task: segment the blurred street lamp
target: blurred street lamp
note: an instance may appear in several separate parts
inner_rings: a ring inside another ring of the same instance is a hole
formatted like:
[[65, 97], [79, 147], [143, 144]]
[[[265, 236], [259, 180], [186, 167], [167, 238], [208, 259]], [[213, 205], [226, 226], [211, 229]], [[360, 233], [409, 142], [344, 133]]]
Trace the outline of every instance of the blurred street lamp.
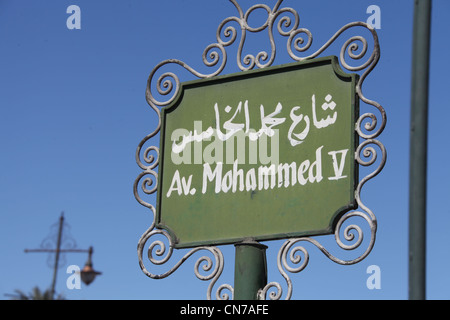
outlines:
[[83, 268], [80, 273], [81, 279], [86, 285], [89, 285], [94, 280], [96, 276], [101, 274], [101, 272], [96, 271], [93, 269], [92, 258], [93, 249], [94, 248], [90, 247], [88, 252], [89, 252], [88, 260]]
[[[59, 224], [57, 238], [56, 248], [54, 249], [43, 248], [39, 249], [25, 249], [25, 253], [34, 252], [42, 252], [55, 253], [55, 259], [53, 267], [54, 269], [52, 282], [51, 289], [51, 297], [54, 298], [58, 266], [59, 264], [60, 254], [70, 252], [74, 253], [79, 252], [88, 252], [88, 259], [84, 267], [80, 272], [80, 276], [82, 281], [87, 285], [91, 283], [95, 278], [96, 276], [101, 274], [101, 272], [96, 271], [93, 269], [92, 258], [93, 249], [92, 245], [89, 249], [76, 249], [74, 243], [71, 248], [61, 249], [62, 241], [63, 237], [64, 217], [63, 212], [62, 212], [59, 220]], [[49, 239], [45, 238], [41, 247], [44, 247], [44, 243]]]

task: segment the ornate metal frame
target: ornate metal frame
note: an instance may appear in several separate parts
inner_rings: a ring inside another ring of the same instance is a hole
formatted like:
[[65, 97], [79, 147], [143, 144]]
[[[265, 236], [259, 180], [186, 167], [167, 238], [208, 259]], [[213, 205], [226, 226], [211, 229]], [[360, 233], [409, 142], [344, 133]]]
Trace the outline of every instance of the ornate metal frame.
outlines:
[[[378, 62], [380, 55], [380, 49], [377, 34], [373, 27], [363, 22], [353, 22], [345, 25], [340, 29], [319, 49], [306, 57], [301, 57], [297, 54], [307, 51], [312, 43], [312, 33], [307, 29], [299, 27], [299, 15], [293, 8], [279, 8], [283, 0], [278, 0], [273, 9], [264, 4], [253, 5], [244, 13], [236, 0], [230, 0], [240, 15], [227, 18], [220, 23], [216, 35], [217, 42], [207, 46], [202, 55], [203, 63], [208, 67], [218, 66], [214, 72], [207, 74], [200, 73], [182, 61], [175, 59], [164, 60], [157, 65], [149, 75], [146, 91], [146, 100], [158, 116], [158, 124], [154, 131], [145, 137], [140, 143], [136, 151], [136, 162], [143, 171], [138, 176], [134, 184], [134, 194], [138, 202], [153, 213], [153, 221], [151, 225], [140, 238], [137, 248], [140, 267], [147, 276], [156, 279], [164, 278], [175, 272], [188, 258], [198, 251], [208, 251], [214, 256], [214, 263], [210, 256], [202, 256], [195, 264], [195, 275], [201, 280], [210, 281], [207, 292], [207, 298], [211, 299], [213, 287], [222, 273], [224, 265], [223, 253], [216, 247], [198, 247], [190, 250], [167, 272], [160, 274], [153, 274], [144, 266], [143, 255], [145, 245], [152, 236], [161, 235], [168, 239], [169, 247], [161, 240], [155, 240], [150, 244], [147, 252], [150, 262], [156, 265], [162, 265], [171, 258], [173, 251], [172, 239], [166, 231], [155, 228], [155, 207], [141, 198], [138, 192], [138, 185], [147, 196], [156, 192], [158, 175], [156, 171], [159, 161], [159, 148], [155, 146], [143, 147], [149, 140], [159, 133], [161, 125], [160, 108], [169, 104], [173, 101], [180, 87], [180, 81], [176, 73], [166, 72], [159, 76], [156, 83], [156, 89], [161, 96], [171, 96], [164, 101], [158, 101], [152, 93], [152, 83], [156, 74], [163, 66], [171, 64], [179, 65], [198, 78], [210, 78], [220, 74], [227, 63], [227, 53], [225, 48], [233, 44], [238, 37], [238, 31], [231, 23], [237, 23], [241, 31], [237, 57], [237, 64], [241, 71], [271, 66], [275, 60], [276, 48], [274, 37], [274, 28], [275, 24], [280, 35], [287, 38], [287, 50], [290, 57], [296, 61], [312, 59], [324, 52], [330, 45], [348, 29], [360, 27], [368, 30], [373, 38], [373, 49], [366, 61], [358, 66], [350, 66], [346, 60], [346, 52], [352, 60], [357, 61], [365, 57], [369, 47], [366, 39], [362, 36], [353, 36], [346, 40], [340, 51], [339, 60], [343, 68], [352, 72], [364, 70], [356, 86], [356, 92], [361, 101], [376, 108], [381, 119], [371, 112], [362, 114], [357, 121], [355, 129], [362, 141], [357, 148], [355, 158], [360, 165], [368, 167], [376, 162], [378, 154], [374, 145], [381, 149], [381, 159], [374, 170], [360, 181], [355, 191], [355, 197], [360, 211], [349, 211], [341, 217], [335, 229], [335, 237], [337, 245], [344, 250], [353, 250], [359, 247], [363, 240], [363, 230], [357, 223], [346, 226], [342, 233], [345, 241], [355, 241], [351, 244], [345, 244], [341, 238], [341, 231], [344, 222], [353, 217], [361, 217], [366, 221], [370, 229], [370, 240], [367, 248], [359, 257], [352, 260], [343, 260], [333, 255], [315, 239], [308, 237], [292, 238], [285, 241], [278, 252], [277, 261], [278, 270], [286, 281], [287, 287], [286, 300], [292, 297], [292, 282], [287, 272], [298, 273], [306, 267], [309, 261], [309, 252], [298, 243], [307, 242], [315, 246], [331, 260], [342, 265], [351, 265], [363, 260], [372, 250], [376, 238], [377, 222], [375, 215], [362, 201], [360, 196], [363, 185], [382, 170], [386, 161], [386, 150], [382, 143], [376, 139], [383, 131], [387, 120], [385, 111], [380, 104], [365, 97], [362, 92], [362, 84]], [[270, 53], [262, 50], [256, 55], [248, 54], [241, 58], [247, 32], [257, 33], [267, 29], [271, 48]], [[271, 300], [279, 300], [282, 295], [282, 288], [279, 282], [270, 282], [258, 292], [258, 299], [265, 299], [268, 293]], [[268, 17], [264, 24], [255, 28], [248, 25], [248, 18], [257, 8], [267, 11]], [[233, 297], [233, 286], [223, 283], [216, 290], [216, 299], [230, 299], [230, 294], [221, 292], [226, 289], [230, 291]], [[200, 265], [205, 273], [214, 270], [208, 275], [201, 275]], [[288, 263], [298, 265], [292, 268]], [[298, 252], [303, 252], [303, 258]]]

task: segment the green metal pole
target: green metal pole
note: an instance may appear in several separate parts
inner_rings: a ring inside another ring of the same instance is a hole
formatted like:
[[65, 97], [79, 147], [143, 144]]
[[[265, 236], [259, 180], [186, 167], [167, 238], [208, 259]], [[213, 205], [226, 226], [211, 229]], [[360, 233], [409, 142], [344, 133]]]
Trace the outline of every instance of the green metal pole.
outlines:
[[267, 273], [266, 252], [267, 246], [251, 240], [236, 244], [235, 247], [236, 252], [235, 257], [234, 299], [235, 300], [257, 300], [257, 296], [258, 290], [263, 288], [267, 283]]
[[426, 300], [426, 206], [427, 152], [428, 106], [429, 60], [431, 13], [431, 0], [414, 0], [414, 7], [413, 43], [412, 58], [411, 110], [410, 153], [409, 226], [409, 300]]

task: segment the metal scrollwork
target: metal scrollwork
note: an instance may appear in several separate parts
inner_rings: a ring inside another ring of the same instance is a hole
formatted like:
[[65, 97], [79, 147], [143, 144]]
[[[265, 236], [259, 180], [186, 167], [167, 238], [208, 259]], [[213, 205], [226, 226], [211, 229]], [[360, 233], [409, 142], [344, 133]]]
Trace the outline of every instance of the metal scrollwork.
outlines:
[[[224, 265], [224, 260], [222, 252], [215, 247], [198, 247], [191, 250], [180, 259], [171, 270], [161, 274], [154, 274], [148, 271], [144, 264], [143, 258], [144, 248], [149, 238], [157, 234], [162, 235], [168, 239], [169, 243], [168, 249], [163, 241], [159, 240], [156, 240], [151, 243], [147, 251], [148, 259], [155, 265], [160, 265], [165, 263], [171, 258], [173, 251], [173, 247], [171, 237], [164, 230], [154, 229], [152, 225], [142, 236], [138, 244], [138, 254], [140, 267], [147, 276], [154, 279], [162, 279], [172, 274], [190, 257], [195, 253], [199, 251], [208, 251], [214, 256], [214, 262], [210, 256], [203, 256], [196, 261], [194, 272], [198, 279], [205, 281], [211, 280], [208, 288], [207, 295], [208, 300], [211, 300], [212, 289], [218, 279], [222, 273]], [[225, 300], [229, 299], [229, 294], [221, 292], [226, 289], [233, 293], [233, 288], [228, 285], [224, 284], [217, 289], [216, 298]], [[204, 272], [208, 272], [213, 269], [211, 273], [207, 275], [203, 275], [200, 271], [200, 267]], [[163, 257], [161, 259], [155, 258], [154, 254], [159, 257]]]
[[[223, 253], [216, 247], [200, 247], [190, 250], [167, 272], [160, 274], [154, 274], [148, 271], [143, 262], [144, 247], [151, 237], [157, 235], [165, 237], [169, 243], [168, 247], [162, 240], [154, 240], [148, 247], [148, 259], [155, 265], [165, 264], [173, 255], [173, 240], [167, 232], [155, 228], [155, 207], [140, 197], [139, 190], [148, 196], [156, 192], [158, 175], [155, 170], [159, 163], [159, 148], [155, 146], [144, 147], [160, 130], [161, 122], [160, 108], [170, 104], [175, 98], [180, 88], [180, 79], [174, 72], [163, 72], [156, 80], [156, 74], [167, 65], [180, 66], [198, 78], [209, 78], [219, 75], [224, 69], [227, 63], [226, 47], [231, 46], [239, 38], [237, 54], [237, 67], [243, 71], [271, 66], [275, 60], [276, 50], [274, 31], [287, 38], [286, 46], [289, 56], [295, 61], [311, 60], [323, 53], [348, 30], [358, 28], [366, 29], [372, 35], [373, 45], [370, 51], [368, 39], [360, 35], [351, 37], [345, 41], [340, 50], [339, 61], [343, 68], [352, 72], [363, 71], [356, 85], [356, 92], [360, 100], [376, 109], [378, 116], [372, 112], [361, 114], [354, 127], [362, 141], [357, 148], [355, 158], [358, 164], [365, 167], [373, 166], [378, 158], [378, 149], [381, 153], [381, 159], [376, 168], [359, 182], [355, 191], [355, 199], [361, 211], [346, 212], [338, 221], [335, 230], [335, 241], [342, 250], [354, 250], [362, 245], [363, 239], [363, 230], [358, 224], [351, 224], [342, 229], [346, 221], [351, 218], [360, 217], [368, 224], [370, 231], [370, 239], [367, 248], [356, 259], [344, 260], [336, 257], [315, 239], [308, 237], [295, 238], [286, 240], [279, 250], [277, 258], [278, 270], [287, 282], [286, 300], [292, 297], [292, 283], [288, 273], [299, 273], [309, 264], [309, 252], [300, 244], [306, 242], [315, 246], [327, 257], [335, 263], [346, 265], [357, 263], [366, 257], [372, 249], [375, 241], [377, 222], [375, 215], [361, 200], [361, 187], [381, 171], [386, 161], [386, 151], [382, 143], [376, 140], [386, 126], [386, 113], [380, 104], [365, 97], [362, 91], [363, 82], [379, 61], [380, 48], [376, 31], [369, 25], [363, 22], [353, 22], [345, 25], [317, 50], [306, 56], [299, 56], [310, 50], [313, 40], [312, 34], [308, 29], [299, 27], [300, 21], [298, 13], [293, 8], [280, 8], [282, 0], [278, 0], [273, 8], [263, 4], [257, 4], [250, 7], [245, 13], [235, 0], [229, 0], [238, 10], [238, 16], [228, 17], [219, 24], [216, 34], [216, 42], [206, 47], [202, 55], [203, 63], [210, 68], [216, 68], [210, 73], [200, 73], [181, 60], [169, 59], [158, 63], [149, 75], [146, 91], [146, 100], [158, 117], [158, 124], [154, 131], [143, 139], [136, 150], [136, 162], [142, 170], [134, 184], [134, 195], [139, 203], [150, 210], [153, 216], [152, 224], [139, 240], [138, 247], [139, 264], [145, 274], [154, 279], [165, 278], [174, 272], [188, 259], [198, 251], [207, 251], [213, 256], [214, 262], [209, 255], [201, 257], [195, 264], [195, 275], [201, 280], [210, 281], [206, 298], [211, 299], [213, 287], [222, 273], [224, 265]], [[243, 54], [247, 32], [257, 33], [267, 30], [270, 44], [270, 52], [262, 50], [255, 54]], [[268, 293], [270, 299], [277, 300], [283, 296], [282, 287], [278, 282], [269, 282], [258, 294], [259, 299], [265, 299]], [[249, 26], [249, 17], [257, 10], [267, 11], [267, 18], [261, 26]], [[219, 299], [228, 299], [234, 295], [232, 286], [225, 284], [218, 287], [215, 297]], [[199, 270], [201, 266], [204, 272], [213, 271], [207, 275], [202, 275]], [[155, 98], [153, 85], [161, 98]], [[231, 294], [222, 292], [227, 289]], [[359, 64], [354, 66], [350, 62]]]

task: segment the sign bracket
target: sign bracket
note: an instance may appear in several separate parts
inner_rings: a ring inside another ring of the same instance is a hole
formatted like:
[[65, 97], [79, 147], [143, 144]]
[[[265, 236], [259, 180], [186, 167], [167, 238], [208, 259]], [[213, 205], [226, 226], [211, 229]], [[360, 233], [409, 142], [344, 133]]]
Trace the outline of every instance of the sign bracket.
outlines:
[[[163, 71], [167, 67], [180, 67], [200, 79], [207, 79], [215, 77], [222, 73], [227, 63], [227, 47], [238, 43], [237, 66], [243, 72], [254, 69], [263, 69], [273, 65], [276, 54], [276, 44], [272, 33], [277, 32], [287, 39], [287, 52], [294, 61], [314, 60], [342, 38], [346, 39], [341, 47], [338, 59], [343, 70], [362, 73], [359, 77], [355, 86], [356, 94], [360, 102], [372, 109], [368, 112], [359, 115], [354, 127], [359, 141], [354, 155], [355, 165], [369, 168], [370, 173], [357, 182], [354, 197], [358, 206], [356, 211], [350, 211], [340, 216], [334, 228], [335, 241], [339, 248], [348, 251], [357, 250], [363, 243], [363, 228], [357, 223], [347, 223], [351, 220], [362, 218], [369, 230], [369, 241], [364, 241], [365, 247], [357, 258], [349, 259], [339, 258], [332, 254], [316, 239], [309, 236], [301, 236], [289, 238], [284, 242], [278, 252], [277, 259], [278, 270], [286, 281], [287, 291], [284, 295], [281, 283], [264, 281], [265, 274], [261, 271], [265, 265], [265, 245], [246, 242], [236, 244], [236, 269], [242, 263], [247, 263], [239, 258], [245, 252], [250, 252], [254, 255], [253, 262], [259, 265], [254, 287], [259, 287], [256, 298], [265, 299], [268, 294], [270, 299], [277, 300], [284, 296], [289, 300], [292, 296], [293, 288], [289, 273], [298, 273], [308, 265], [309, 253], [303, 244], [308, 243], [319, 249], [326, 257], [337, 264], [348, 265], [358, 263], [368, 255], [374, 246], [377, 228], [377, 221], [375, 215], [361, 200], [361, 190], [365, 183], [380, 173], [386, 162], [386, 151], [384, 146], [377, 138], [383, 131], [387, 121], [385, 109], [377, 102], [369, 99], [362, 92], [363, 82], [377, 64], [380, 56], [380, 48], [376, 31], [372, 26], [363, 22], [352, 22], [345, 25], [332, 36], [317, 50], [308, 55], [303, 56], [312, 46], [312, 33], [307, 29], [299, 26], [299, 15], [293, 8], [281, 7], [282, 0], [278, 0], [273, 8], [263, 4], [252, 5], [245, 13], [235, 0], [229, 0], [237, 9], [238, 15], [227, 18], [220, 23], [216, 35], [217, 42], [208, 45], [202, 55], [204, 64], [214, 70], [210, 73], [201, 73], [179, 59], [165, 60], [156, 65], [149, 75], [146, 91], [146, 100], [158, 117], [158, 126], [140, 142], [136, 151], [136, 162], [142, 170], [134, 182], [134, 195], [138, 202], [149, 210], [153, 218], [151, 225], [140, 238], [137, 249], [140, 267], [147, 276], [154, 279], [162, 279], [174, 273], [186, 260], [199, 251], [207, 253], [195, 263], [195, 275], [201, 280], [209, 282], [206, 298], [213, 299], [213, 289], [222, 273], [224, 266], [224, 256], [217, 246], [205, 245], [192, 248], [168, 271], [161, 273], [150, 272], [144, 262], [144, 248], [147, 248], [148, 259], [152, 265], [163, 265], [169, 261], [176, 246], [176, 239], [164, 229], [157, 228], [157, 210], [150, 197], [158, 190], [159, 175], [157, 170], [161, 160], [160, 150], [151, 139], [160, 133], [162, 120], [162, 108], [174, 102], [182, 86], [179, 78], [174, 71]], [[269, 29], [270, 52], [262, 50], [255, 54], [243, 54], [247, 32], [256, 33]], [[235, 277], [239, 283], [233, 287], [227, 284], [218, 285], [214, 296], [218, 299], [238, 299], [250, 297], [245, 292], [251, 285], [241, 285], [239, 278], [244, 276], [238, 272]], [[259, 27], [248, 26], [248, 18], [257, 8], [267, 11], [268, 19]], [[366, 37], [359, 34], [344, 38], [346, 33], [353, 30], [359, 30], [365, 33], [374, 41], [370, 44]]]

